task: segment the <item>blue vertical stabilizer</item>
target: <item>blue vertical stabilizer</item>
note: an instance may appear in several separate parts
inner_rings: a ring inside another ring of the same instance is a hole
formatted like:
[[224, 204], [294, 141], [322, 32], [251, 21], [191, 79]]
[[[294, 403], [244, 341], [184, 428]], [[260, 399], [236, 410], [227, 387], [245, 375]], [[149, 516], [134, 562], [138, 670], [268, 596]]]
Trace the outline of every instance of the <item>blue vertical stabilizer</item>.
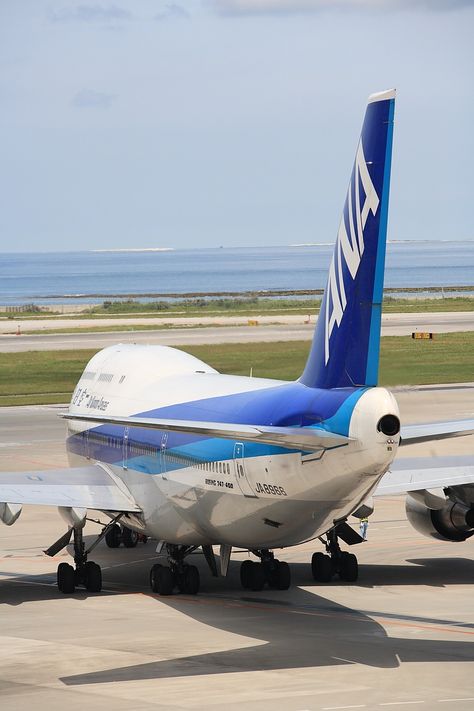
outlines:
[[332, 259], [327, 283], [309, 357], [300, 381], [309, 387], [328, 388], [377, 385], [380, 341], [381, 307], [382, 300], [388, 211], [395, 91], [391, 90], [370, 96]]

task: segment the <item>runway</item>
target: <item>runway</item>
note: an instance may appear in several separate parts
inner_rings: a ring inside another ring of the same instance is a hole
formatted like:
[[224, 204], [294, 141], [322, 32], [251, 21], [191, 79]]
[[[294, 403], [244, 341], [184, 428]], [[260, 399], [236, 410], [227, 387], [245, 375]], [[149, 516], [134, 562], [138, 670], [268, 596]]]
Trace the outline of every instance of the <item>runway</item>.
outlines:
[[[220, 325], [206, 325], [198, 328], [195, 320], [190, 320], [189, 326], [155, 330], [138, 330], [144, 321], [149, 325], [163, 325], [163, 320], [153, 319], [133, 319], [138, 329], [133, 331], [56, 334], [41, 333], [30, 335], [14, 335], [15, 329], [9, 324], [9, 333], [0, 335], [0, 352], [19, 352], [33, 350], [99, 349], [116, 343], [145, 343], [166, 345], [170, 346], [225, 343], [265, 342], [304, 340], [311, 340], [314, 330], [314, 322], [305, 324], [302, 317], [288, 316], [284, 317], [268, 317], [259, 320], [259, 326], [239, 325], [224, 325], [230, 320], [220, 318]], [[387, 314], [382, 317], [382, 336], [408, 335], [415, 331], [430, 331], [436, 333], [474, 330], [474, 312], [463, 312], [441, 313], [417, 314]], [[103, 326], [117, 324], [117, 320], [109, 320]], [[267, 323], [279, 319], [283, 323]], [[97, 327], [96, 321], [87, 323]], [[211, 319], [200, 319], [208, 324]], [[176, 319], [174, 323], [183, 323]]]
[[[321, 544], [313, 542], [280, 552], [279, 557], [291, 563], [294, 586], [288, 591], [243, 592], [239, 584], [239, 564], [245, 554], [234, 554], [228, 579], [212, 579], [200, 554], [193, 557], [201, 572], [202, 588], [198, 597], [179, 595], [164, 599], [149, 592], [147, 571], [157, 559], [152, 542], [132, 550], [110, 550], [100, 543], [92, 557], [103, 566], [105, 590], [99, 594], [80, 593], [68, 598], [58, 592], [54, 581], [57, 563], [70, 557], [66, 551], [51, 560], [41, 552], [64, 532], [64, 524], [54, 508], [27, 507], [13, 528], [0, 527], [0, 599], [3, 603], [0, 632], [0, 697], [5, 711], [64, 709], [71, 711], [110, 707], [120, 711], [203, 709], [238, 711], [324, 711], [354, 708], [366, 710], [417, 706], [428, 709], [469, 711], [474, 706], [474, 624], [472, 603], [473, 541], [457, 544], [434, 541], [418, 535], [406, 521], [402, 496], [380, 500], [369, 526], [369, 541], [357, 548], [361, 574], [358, 584], [317, 584], [310, 578], [309, 559]], [[36, 406], [0, 409], [0, 469], [25, 470], [65, 466], [64, 423], [57, 416], [61, 408]], [[460, 385], [396, 390], [404, 422], [473, 416], [474, 382]], [[472, 453], [472, 438], [466, 437], [404, 449], [403, 454]], [[85, 532], [91, 537], [99, 527], [89, 522]]]

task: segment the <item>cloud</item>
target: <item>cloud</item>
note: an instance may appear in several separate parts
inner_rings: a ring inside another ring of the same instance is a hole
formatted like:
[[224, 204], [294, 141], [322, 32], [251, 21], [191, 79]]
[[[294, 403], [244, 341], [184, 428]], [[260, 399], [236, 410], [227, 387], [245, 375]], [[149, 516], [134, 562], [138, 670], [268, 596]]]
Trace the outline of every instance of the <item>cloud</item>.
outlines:
[[182, 7], [182, 6], [175, 3], [169, 3], [164, 6], [163, 10], [155, 15], [155, 20], [180, 19], [188, 19], [190, 16], [187, 10]]
[[305, 13], [332, 10], [379, 10], [418, 9], [438, 11], [450, 11], [466, 7], [474, 7], [474, 0], [210, 0], [210, 4], [219, 15], [256, 15], [271, 14], [275, 15]]
[[57, 22], [72, 22], [95, 23], [127, 21], [132, 18], [131, 12], [115, 5], [88, 5], [84, 4], [68, 8], [64, 8], [52, 11], [51, 16], [52, 21]]
[[72, 105], [77, 108], [96, 109], [106, 109], [110, 108], [115, 99], [115, 95], [99, 92], [92, 90], [85, 89], [78, 92], [74, 97], [72, 101]]

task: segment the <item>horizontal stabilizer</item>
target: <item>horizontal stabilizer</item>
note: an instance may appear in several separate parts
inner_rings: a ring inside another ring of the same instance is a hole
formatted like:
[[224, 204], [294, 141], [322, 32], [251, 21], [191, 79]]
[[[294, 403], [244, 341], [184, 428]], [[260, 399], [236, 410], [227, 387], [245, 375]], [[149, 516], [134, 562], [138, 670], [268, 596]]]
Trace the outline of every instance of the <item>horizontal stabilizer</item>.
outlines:
[[464, 419], [466, 420], [436, 422], [421, 424], [404, 425], [401, 429], [401, 440], [400, 445], [416, 444], [417, 443], [444, 439], [472, 434], [474, 433], [474, 419]]
[[307, 451], [314, 451], [342, 446], [349, 442], [350, 438], [313, 427], [279, 427], [212, 422], [137, 417], [94, 415], [78, 415], [68, 413], [60, 416], [66, 419], [102, 424], [109, 424], [127, 427], [146, 428], [200, 435], [204, 437], [212, 437], [280, 446], [289, 449], [299, 449]]
[[141, 510], [123, 484], [118, 482], [100, 465], [92, 465], [87, 467], [67, 468], [42, 471], [10, 472], [0, 472], [0, 502], [5, 503], [30, 504], [84, 508], [103, 511], [137, 512]]
[[423, 489], [443, 488], [474, 483], [474, 457], [468, 456], [453, 457], [401, 458], [394, 461], [378, 485], [373, 495], [378, 496], [400, 494]]

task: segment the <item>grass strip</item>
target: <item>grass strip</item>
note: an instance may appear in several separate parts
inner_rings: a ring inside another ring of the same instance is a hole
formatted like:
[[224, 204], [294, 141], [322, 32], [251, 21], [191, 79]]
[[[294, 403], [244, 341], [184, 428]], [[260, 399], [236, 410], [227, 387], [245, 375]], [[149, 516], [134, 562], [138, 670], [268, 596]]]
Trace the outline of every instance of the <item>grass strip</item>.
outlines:
[[[79, 313], [73, 313], [45, 312], [37, 309], [13, 314], [9, 312], [0, 312], [0, 318], [7, 321], [20, 322], [24, 319], [47, 320], [54, 322], [56, 316], [70, 320], [88, 319], [92, 321], [106, 317], [119, 320], [126, 317], [134, 316], [148, 318], [185, 318], [191, 316], [216, 316], [229, 315], [255, 317], [261, 315], [277, 315], [288, 314], [303, 315], [319, 313], [320, 298], [315, 297], [306, 299], [236, 298], [210, 300], [202, 299], [192, 299], [173, 302], [159, 301], [154, 302], [122, 301], [104, 302], [108, 306], [102, 305], [91, 308]], [[398, 298], [385, 295], [383, 303], [383, 313], [439, 312], [466, 311], [474, 311], [474, 298], [466, 296], [456, 297], [422, 298]]]
[[[385, 386], [464, 382], [474, 380], [474, 332], [460, 332], [447, 334], [435, 334], [434, 340], [413, 340], [408, 336], [383, 337], [381, 345], [380, 384]], [[97, 350], [87, 350], [71, 351], [33, 351], [21, 353], [0, 353], [0, 406], [67, 402], [87, 362]], [[265, 377], [286, 380], [296, 379], [301, 373], [305, 364], [310, 344], [306, 341], [289, 342], [203, 345], [181, 348], [212, 365], [219, 372], [247, 376], [252, 368], [253, 377]]]

